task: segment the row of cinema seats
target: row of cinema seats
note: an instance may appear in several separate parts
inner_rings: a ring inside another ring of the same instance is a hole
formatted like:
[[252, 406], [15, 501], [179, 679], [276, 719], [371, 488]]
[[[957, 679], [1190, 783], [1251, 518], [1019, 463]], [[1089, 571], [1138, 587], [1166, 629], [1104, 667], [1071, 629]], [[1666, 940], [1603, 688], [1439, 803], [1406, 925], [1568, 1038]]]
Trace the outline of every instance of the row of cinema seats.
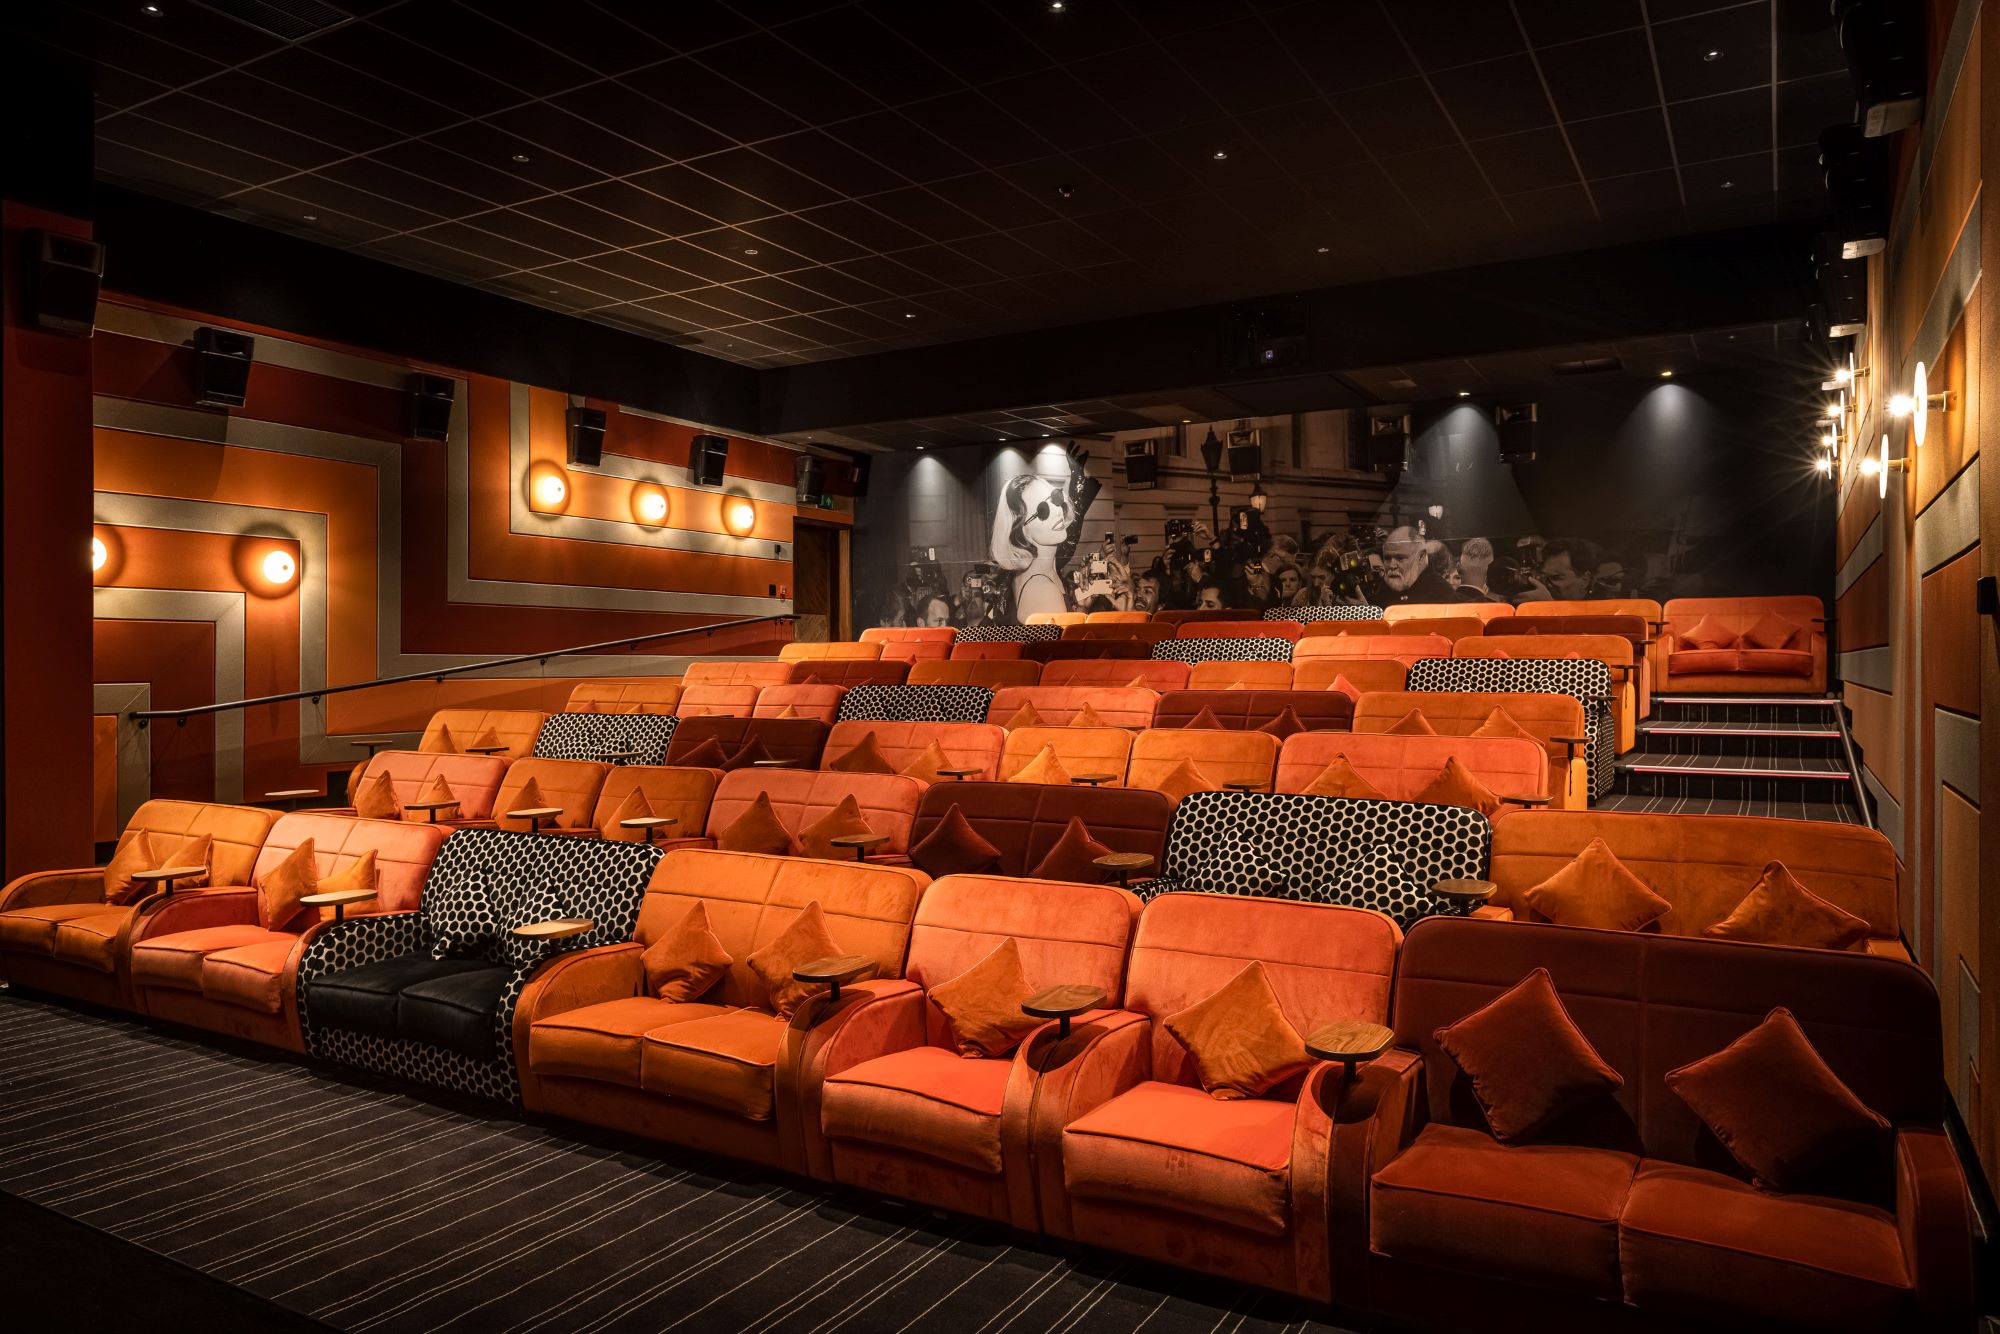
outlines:
[[[1793, 821], [1541, 811], [1489, 824], [1469, 809], [1263, 793], [1198, 793], [1172, 810], [1155, 793], [947, 782], [923, 789], [912, 834], [974, 859], [945, 867], [723, 851], [168, 801], [142, 805], [108, 867], [39, 872], [0, 890], [0, 967], [10, 981], [403, 1079], [861, 1188], [1430, 1326], [1933, 1330], [1971, 1328], [1973, 1275], [1968, 1189], [1943, 1127], [1937, 996], [1894, 942], [1894, 853], [1875, 831]], [[1081, 811], [1105, 844], [1159, 861], [1152, 879], [1090, 883], [1041, 873]], [[193, 865], [183, 880], [131, 877], [147, 861]], [[1800, 939], [1802, 905], [1845, 931]]]

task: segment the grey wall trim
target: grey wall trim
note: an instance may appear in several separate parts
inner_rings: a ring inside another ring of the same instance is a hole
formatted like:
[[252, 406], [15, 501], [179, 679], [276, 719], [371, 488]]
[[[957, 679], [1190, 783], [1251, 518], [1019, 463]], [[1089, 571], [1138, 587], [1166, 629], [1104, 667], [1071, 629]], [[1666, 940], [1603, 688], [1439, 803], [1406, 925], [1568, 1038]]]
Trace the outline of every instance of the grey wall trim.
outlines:
[[[1976, 196], [1968, 211], [1963, 228], [1946, 263], [1910, 345], [1899, 366], [1895, 386], [1906, 387], [1911, 383], [1916, 361], [1935, 364], [1951, 331], [1961, 318], [1981, 272], [1980, 222], [1983, 199]], [[1913, 446], [1907, 421], [1900, 428], [1901, 442], [1892, 431], [1892, 453], [1900, 443], [1906, 451]], [[1901, 388], [1887, 391], [1878, 385], [1876, 393], [1901, 392]]]
[[1841, 678], [1845, 682], [1884, 692], [1893, 691], [1894, 653], [1893, 646], [1879, 646], [1836, 654]]
[[1897, 202], [1895, 221], [1892, 228], [1891, 253], [1901, 252], [1917, 212], [1912, 203], [1927, 184], [1938, 141], [1954, 100], [1970, 44], [1972, 29], [1981, 8], [1980, 0], [1966, 0], [1958, 6], [1941, 58], [1938, 76], [1927, 100], [1917, 155], [1902, 196]]
[[1949, 784], [1974, 804], [1980, 804], [1980, 750], [1981, 720], [1943, 708], [1934, 709], [1934, 768], [1939, 782]]
[[93, 714], [115, 715], [118, 719], [116, 754], [118, 820], [122, 829], [136, 810], [151, 794], [150, 732], [137, 726], [128, 716], [131, 712], [149, 710], [152, 692], [150, 683], [95, 683], [93, 687]]
[[1900, 858], [1904, 856], [1903, 817], [1902, 805], [1888, 793], [1874, 773], [1863, 761], [1861, 778], [1877, 804], [1877, 822], [1880, 829], [1892, 844]]
[[1835, 597], [1843, 596], [1883, 553], [1882, 515], [1878, 513], [1837, 573], [1835, 583]]
[[[95, 619], [208, 621], [214, 625], [215, 645], [214, 693], [217, 700], [239, 699], [243, 693], [246, 594], [208, 591], [95, 588], [93, 606]], [[243, 712], [229, 711], [214, 715], [214, 762], [215, 800], [240, 803], [243, 795]], [[176, 727], [169, 719], [155, 726]]]
[[1969, 1115], [1972, 1105], [1972, 1076], [1978, 1062], [1980, 1027], [1980, 988], [1961, 957], [1958, 963], [1957, 978], [1958, 1062], [1956, 1068], [1948, 1072], [1950, 1087], [1962, 1113]]
[[1980, 461], [1976, 456], [1943, 491], [1916, 518], [1913, 544], [1916, 564], [1919, 574], [1928, 574], [1968, 550], [1980, 541]]

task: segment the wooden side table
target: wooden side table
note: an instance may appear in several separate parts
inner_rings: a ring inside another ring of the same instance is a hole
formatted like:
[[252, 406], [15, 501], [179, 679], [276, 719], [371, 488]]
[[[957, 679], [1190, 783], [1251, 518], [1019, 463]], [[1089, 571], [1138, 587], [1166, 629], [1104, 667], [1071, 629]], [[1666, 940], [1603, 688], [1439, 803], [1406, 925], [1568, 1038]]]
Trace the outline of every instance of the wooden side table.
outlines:
[[1114, 781], [1119, 775], [1109, 772], [1096, 772], [1070, 775], [1073, 784], [1095, 786]]
[[1094, 860], [1093, 864], [1111, 871], [1116, 876], [1119, 887], [1128, 889], [1131, 876], [1152, 869], [1156, 859], [1149, 853], [1113, 852]]
[[503, 744], [490, 746], [470, 746], [465, 748], [465, 753], [487, 755], [506, 753], [511, 748]]
[[130, 877], [134, 883], [158, 886], [163, 896], [172, 894], [175, 882], [208, 874], [209, 868], [204, 865], [180, 865], [135, 872]]
[[1108, 998], [1104, 988], [1082, 984], [1062, 984], [1043, 989], [1022, 1002], [1022, 1011], [1032, 1017], [1046, 1019], [1052, 1018], [1058, 1021], [1057, 1040], [1070, 1036], [1072, 1017], [1102, 1007]]
[[642, 830], [647, 843], [654, 843], [656, 831], [679, 824], [677, 817], [663, 816], [628, 818], [619, 822], [621, 828]]
[[810, 962], [794, 970], [794, 980], [807, 983], [824, 983], [828, 985], [827, 1001], [829, 1005], [839, 1001], [841, 983], [852, 980], [875, 966], [876, 960], [869, 955], [850, 954], [824, 957]]
[[623, 765], [642, 758], [643, 752], [630, 749], [605, 749], [597, 752], [597, 759], [602, 762], [613, 765]]
[[780, 758], [752, 761], [753, 767], [774, 769], [797, 767], [798, 761], [793, 758]]
[[318, 893], [302, 897], [299, 901], [300, 905], [316, 907], [329, 906], [334, 907], [334, 922], [344, 921], [344, 909], [346, 905], [376, 899], [379, 891], [366, 889], [349, 890]]
[[1491, 880], [1467, 878], [1453, 878], [1437, 881], [1433, 887], [1433, 892], [1441, 897], [1464, 905], [1467, 911], [1478, 904], [1490, 900], [1497, 891], [1497, 885]]
[[1261, 782], [1239, 781], [1226, 781], [1223, 785], [1224, 789], [1236, 792], [1254, 792], [1261, 791], [1264, 786]]
[[954, 767], [952, 768], [940, 768], [937, 772], [942, 777], [950, 778], [954, 781], [963, 781], [982, 772], [979, 767]]
[[592, 918], [563, 918], [523, 924], [512, 928], [512, 934], [523, 939], [547, 941], [572, 937], [590, 932], [597, 925]]
[[1317, 1030], [1305, 1040], [1306, 1049], [1314, 1058], [1340, 1062], [1344, 1069], [1344, 1083], [1352, 1083], [1358, 1065], [1374, 1060], [1395, 1044], [1395, 1034], [1393, 1030], [1383, 1025], [1365, 1021], [1340, 1021]]
[[408, 810], [417, 810], [426, 812], [427, 822], [435, 823], [438, 818], [438, 812], [444, 809], [455, 808], [461, 804], [459, 800], [453, 799], [444, 801], [422, 802], [407, 803], [404, 808]]
[[367, 756], [371, 757], [380, 750], [393, 747], [396, 743], [395, 738], [379, 737], [370, 738], [347, 738], [347, 744], [354, 746], [363, 750]]
[[263, 794], [263, 801], [281, 804], [288, 810], [296, 810], [301, 802], [325, 795], [316, 789], [287, 789], [270, 791]]
[[854, 849], [856, 861], [864, 861], [868, 850], [890, 840], [891, 835], [878, 833], [839, 836], [829, 841], [833, 846]]
[[1554, 800], [1553, 796], [1543, 795], [1541, 796], [1508, 796], [1500, 798], [1501, 803], [1516, 805], [1526, 808], [1548, 807]]
[[511, 810], [505, 813], [507, 818], [528, 820], [530, 824], [529, 832], [540, 833], [546, 822], [562, 815], [564, 807], [537, 807]]

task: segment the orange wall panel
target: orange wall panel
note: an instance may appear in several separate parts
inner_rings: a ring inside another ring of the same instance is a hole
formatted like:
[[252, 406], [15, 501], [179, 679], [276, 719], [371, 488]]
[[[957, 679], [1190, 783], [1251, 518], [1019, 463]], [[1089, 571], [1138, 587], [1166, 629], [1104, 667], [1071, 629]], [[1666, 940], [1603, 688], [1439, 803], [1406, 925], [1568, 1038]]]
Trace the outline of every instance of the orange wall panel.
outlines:
[[1982, 637], [1991, 633], [1988, 625], [1975, 612], [1974, 585], [1980, 571], [1980, 549], [1976, 546], [1923, 579], [1922, 602], [1924, 697], [1932, 704], [1973, 716], [1980, 716], [1980, 646]]

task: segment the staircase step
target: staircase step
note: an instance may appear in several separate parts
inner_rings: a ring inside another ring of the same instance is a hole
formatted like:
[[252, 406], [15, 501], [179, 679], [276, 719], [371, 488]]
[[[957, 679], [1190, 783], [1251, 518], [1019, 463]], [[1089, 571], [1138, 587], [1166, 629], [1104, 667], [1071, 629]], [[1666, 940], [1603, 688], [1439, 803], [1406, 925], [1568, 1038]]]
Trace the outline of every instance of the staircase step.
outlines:
[[1836, 723], [1776, 722], [1748, 723], [1656, 719], [1638, 724], [1637, 731], [1642, 735], [1685, 736], [1727, 736], [1793, 739], [1838, 739], [1842, 733]]
[[1770, 794], [1675, 796], [1624, 793], [1616, 792], [1591, 802], [1592, 810], [1666, 814], [1757, 816], [1864, 825], [1866, 821], [1850, 800], [1836, 790], [1827, 800], [1786, 799]]
[[1716, 706], [1792, 706], [1817, 709], [1832, 709], [1842, 702], [1838, 697], [1802, 695], [1743, 695], [1731, 696], [1709, 695], [1668, 695], [1655, 692], [1654, 704]]
[[1746, 779], [1789, 779], [1850, 781], [1853, 775], [1844, 762], [1828, 759], [1717, 755], [1678, 755], [1656, 756], [1633, 752], [1619, 758], [1616, 764], [1621, 773], [1687, 777]]

